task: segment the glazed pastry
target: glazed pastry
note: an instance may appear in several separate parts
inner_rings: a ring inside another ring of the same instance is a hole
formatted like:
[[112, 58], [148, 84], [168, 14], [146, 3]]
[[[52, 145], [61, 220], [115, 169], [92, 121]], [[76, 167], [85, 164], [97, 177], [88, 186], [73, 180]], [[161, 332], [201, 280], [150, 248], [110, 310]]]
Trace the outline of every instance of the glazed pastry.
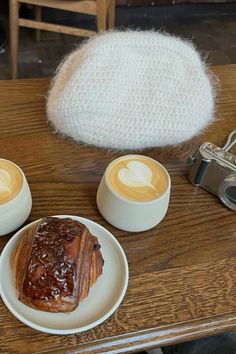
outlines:
[[76, 309], [79, 304], [88, 294], [91, 287], [102, 273], [102, 268], [104, 263], [97, 238], [91, 234], [87, 227], [80, 222], [67, 218], [62, 219], [54, 217], [49, 217], [41, 220], [23, 233], [19, 243], [13, 253], [12, 258], [12, 263], [15, 274], [16, 287], [19, 293], [18, 297], [20, 301], [29, 306], [40, 310], [54, 312], [70, 312]]

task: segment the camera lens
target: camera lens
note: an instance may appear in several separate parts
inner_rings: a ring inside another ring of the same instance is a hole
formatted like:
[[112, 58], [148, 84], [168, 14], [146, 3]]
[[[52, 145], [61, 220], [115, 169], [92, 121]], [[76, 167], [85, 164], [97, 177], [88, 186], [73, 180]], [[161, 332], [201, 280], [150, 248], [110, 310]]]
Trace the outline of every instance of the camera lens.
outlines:
[[226, 188], [225, 193], [227, 198], [231, 203], [235, 203], [236, 205], [236, 186], [233, 186]]
[[222, 202], [229, 208], [235, 211], [236, 211], [236, 175], [232, 175], [224, 179], [220, 185], [219, 192], [219, 197]]

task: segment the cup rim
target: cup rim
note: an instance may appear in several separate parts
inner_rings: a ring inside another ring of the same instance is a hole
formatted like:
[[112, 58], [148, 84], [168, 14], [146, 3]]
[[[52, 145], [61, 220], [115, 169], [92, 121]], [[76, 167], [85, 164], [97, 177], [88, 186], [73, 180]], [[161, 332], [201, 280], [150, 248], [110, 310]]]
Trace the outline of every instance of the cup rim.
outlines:
[[22, 185], [19, 191], [15, 194], [13, 198], [12, 198], [6, 202], [4, 203], [0, 203], [0, 210], [3, 206], [4, 207], [10, 204], [15, 201], [15, 200], [19, 195], [23, 189], [23, 188], [25, 184], [26, 178], [24, 173], [22, 169], [16, 164], [10, 160], [4, 158], [0, 158], [0, 162], [1, 160], [6, 161], [15, 166], [19, 171], [22, 176]]
[[[167, 170], [161, 163], [154, 159], [150, 157], [144, 155], [136, 154], [126, 154], [128, 155], [123, 155], [111, 161], [106, 168], [104, 175], [106, 185], [109, 190], [114, 196], [119, 198], [121, 200], [127, 202], [131, 204], [142, 205], [152, 204], [164, 198], [169, 191], [171, 187], [171, 179], [169, 174]], [[124, 158], [135, 157], [140, 157], [148, 159], [159, 165], [164, 171], [166, 175], [168, 180], [168, 184], [166, 189], [165, 190], [159, 197], [146, 201], [135, 201], [124, 197], [111, 188], [110, 184], [108, 181], [108, 172], [109, 170], [115, 162], [120, 160]]]

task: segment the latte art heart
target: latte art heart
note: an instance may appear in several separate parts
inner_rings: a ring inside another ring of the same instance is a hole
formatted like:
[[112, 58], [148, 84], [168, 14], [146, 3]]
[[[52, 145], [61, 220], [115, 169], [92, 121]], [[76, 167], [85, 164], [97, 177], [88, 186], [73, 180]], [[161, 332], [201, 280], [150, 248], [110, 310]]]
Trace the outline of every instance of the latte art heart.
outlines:
[[23, 183], [23, 178], [22, 174], [16, 165], [15, 165], [9, 161], [8, 160], [0, 159], [0, 205], [5, 203], [9, 201], [15, 197], [18, 194], [22, 187]]
[[127, 168], [123, 168], [119, 171], [118, 176], [121, 182], [131, 187], [143, 187], [148, 186], [154, 189], [156, 188], [151, 184], [152, 178], [152, 172], [151, 170], [148, 166], [141, 162], [137, 161], [131, 161], [127, 163]]
[[1, 168], [0, 169], [0, 193], [11, 193], [11, 175], [5, 170]]
[[152, 200], [160, 197], [165, 191], [168, 185], [168, 178], [164, 168], [154, 160], [144, 156], [138, 155], [130, 155], [116, 159], [108, 170], [107, 175], [108, 181], [112, 189], [123, 197], [130, 200], [143, 202]]

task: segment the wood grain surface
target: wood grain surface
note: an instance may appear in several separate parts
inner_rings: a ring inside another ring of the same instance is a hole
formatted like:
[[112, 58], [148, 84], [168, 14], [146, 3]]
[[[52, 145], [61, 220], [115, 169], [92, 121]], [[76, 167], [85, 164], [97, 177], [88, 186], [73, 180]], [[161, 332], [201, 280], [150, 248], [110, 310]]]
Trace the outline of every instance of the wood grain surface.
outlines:
[[[127, 353], [195, 338], [236, 328], [236, 214], [222, 205], [219, 200], [202, 189], [192, 186], [186, 179], [188, 168], [185, 162], [188, 155], [198, 143], [209, 141], [222, 145], [229, 131], [236, 129], [236, 65], [212, 68], [222, 84], [217, 106], [216, 119], [203, 133], [191, 141], [176, 147], [144, 150], [142, 153], [163, 163], [168, 170], [172, 180], [172, 191], [168, 214], [160, 225], [149, 231], [142, 233], [129, 233], [118, 230], [105, 222], [97, 210], [95, 200], [97, 187], [107, 164], [113, 159], [123, 154], [77, 144], [67, 139], [63, 139], [53, 133], [47, 122], [45, 111], [45, 102], [49, 80], [45, 79], [32, 80], [4, 81], [0, 82], [0, 157], [12, 160], [22, 167], [28, 179], [33, 197], [33, 208], [28, 222], [44, 216], [59, 214], [73, 214], [89, 218], [103, 225], [115, 235], [124, 249], [128, 259], [130, 270], [130, 278], [127, 293], [119, 309], [106, 322], [91, 330], [77, 335], [58, 336], [41, 333], [29, 328], [17, 320], [8, 310], [0, 299], [0, 352], [8, 354], [23, 353]], [[5, 246], [10, 236], [0, 237], [0, 251]]]

